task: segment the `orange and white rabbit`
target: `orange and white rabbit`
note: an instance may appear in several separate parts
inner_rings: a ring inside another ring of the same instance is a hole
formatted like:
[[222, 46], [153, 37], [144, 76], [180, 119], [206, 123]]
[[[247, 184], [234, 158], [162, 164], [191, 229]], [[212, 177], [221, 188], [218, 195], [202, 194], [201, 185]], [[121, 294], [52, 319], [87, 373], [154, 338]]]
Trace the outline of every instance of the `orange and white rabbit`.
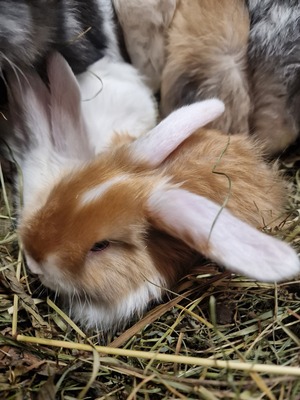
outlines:
[[[282, 213], [286, 198], [285, 186], [276, 169], [263, 162], [253, 142], [244, 135], [227, 136], [218, 131], [202, 128], [225, 112], [223, 103], [215, 98], [181, 108], [171, 114], [147, 134], [134, 140], [124, 136], [117, 145], [95, 157], [83, 134], [84, 128], [81, 122], [78, 91], [66, 92], [57, 75], [52, 73], [58, 60], [56, 56], [48, 62], [49, 91], [37, 75], [32, 72], [21, 85], [11, 75], [10, 86], [12, 104], [24, 126], [30, 129], [36, 147], [24, 160], [25, 174], [24, 185], [26, 201], [20, 218], [19, 233], [29, 268], [40, 276], [41, 282], [63, 296], [68, 303], [71, 316], [86, 327], [97, 327], [105, 330], [114, 329], [144, 311], [150, 302], [159, 301], [167, 288], [188, 271], [196, 253], [200, 253], [234, 272], [265, 281], [278, 281], [292, 277], [300, 272], [299, 260], [294, 250], [287, 244], [258, 230], [275, 219]], [[18, 130], [19, 140], [26, 139], [26, 130]], [[222, 205], [227, 198], [227, 206], [222, 210]], [[39, 178], [38, 190], [34, 183]]]

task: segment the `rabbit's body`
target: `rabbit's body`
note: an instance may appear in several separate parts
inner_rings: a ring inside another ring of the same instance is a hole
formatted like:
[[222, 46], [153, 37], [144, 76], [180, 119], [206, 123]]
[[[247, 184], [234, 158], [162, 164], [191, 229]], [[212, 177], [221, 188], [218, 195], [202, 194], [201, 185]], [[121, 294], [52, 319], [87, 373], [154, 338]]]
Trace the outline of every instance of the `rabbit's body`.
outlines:
[[251, 129], [256, 136], [264, 141], [267, 151], [271, 153], [277, 153], [283, 150], [295, 140], [299, 133], [300, 127], [300, 96], [299, 92], [300, 82], [300, 65], [299, 61], [300, 51], [300, 5], [298, 1], [292, 0], [283, 1], [279, 0], [247, 0], [251, 19], [251, 28], [248, 51], [249, 55], [250, 77], [254, 109], [250, 121]]
[[[230, 196], [227, 208], [240, 219], [257, 227], [263, 226], [265, 221], [272, 221], [282, 212], [285, 201], [285, 188], [276, 171], [263, 163], [250, 142], [245, 142], [245, 137], [240, 135], [233, 137], [216, 170], [227, 175], [231, 182], [231, 190], [226, 176], [214, 174], [213, 170], [227, 144], [226, 136], [216, 131], [200, 130], [169, 156], [158, 168], [154, 170], [142, 162], [136, 163], [130, 145], [124, 145], [101, 155], [98, 160], [65, 174], [53, 188], [41, 206], [33, 212], [25, 209], [20, 227], [20, 233], [29, 265], [33, 271], [39, 274], [43, 283], [67, 298], [71, 316], [86, 326], [111, 329], [142, 313], [150, 302], [160, 300], [165, 287], [170, 287], [180, 277], [189, 271], [196, 256], [196, 250], [204, 255], [224, 261], [218, 247], [205, 238], [212, 228], [212, 236], [219, 235], [230, 255], [247, 274], [269, 280], [268, 269], [263, 266], [264, 252], [268, 246], [257, 238], [253, 239], [262, 256], [257, 261], [256, 271], [251, 263], [253, 248], [240, 250], [245, 254], [237, 256], [236, 244], [232, 243], [231, 220], [226, 221], [226, 210], [217, 218], [217, 213], [226, 197]], [[191, 220], [198, 220], [206, 234], [200, 232], [195, 235], [189, 221], [180, 233], [165, 225], [155, 213], [169, 213], [170, 224], [193, 209], [194, 203], [185, 201], [176, 205], [176, 195], [178, 188], [187, 194], [196, 194], [196, 200], [201, 206], [201, 198], [210, 199], [199, 215], [192, 215]], [[166, 200], [162, 212], [156, 204], [158, 195], [158, 203], [168, 189], [175, 192]], [[251, 242], [245, 228], [238, 231], [241, 242]], [[279, 274], [285, 275], [287, 269], [284, 265], [288, 258], [279, 263]], [[101, 251], [91, 251], [95, 243], [105, 247]], [[281, 258], [281, 254], [276, 254], [278, 242], [272, 252], [272, 257]], [[210, 210], [211, 199], [215, 206]], [[216, 226], [211, 228], [216, 217]], [[175, 202], [175, 210], [171, 209]]]
[[90, 65], [105, 55], [109, 54], [119, 59], [121, 58], [117, 39], [116, 28], [111, 0], [90, 0], [86, 1], [78, 0], [56, 0], [33, 2], [22, 1], [2, 0], [0, 6], [0, 69], [4, 69], [8, 66], [26, 67], [38, 64], [48, 52], [55, 49], [60, 51], [68, 61], [75, 73], [81, 73]]
[[235, 215], [241, 219], [259, 228], [269, 225], [274, 221], [278, 223], [275, 219], [283, 212], [286, 196], [286, 188], [275, 167], [266, 164], [262, 159], [260, 145], [251, 140], [245, 140], [243, 134], [228, 136], [221, 132], [207, 129], [202, 129], [185, 141], [171, 156], [166, 162], [166, 174], [179, 183], [186, 189], [208, 198], [219, 204], [224, 203], [228, 195], [227, 208]]
[[161, 95], [162, 111], [164, 115], [185, 104], [189, 104], [196, 101], [214, 97], [222, 99], [226, 105], [226, 111], [220, 118], [213, 122], [212, 126], [225, 132], [248, 133], [248, 119], [250, 108], [250, 103], [247, 74], [247, 46], [249, 35], [249, 21], [248, 12], [243, 1], [230, 0], [225, 2], [221, 0], [200, 0], [198, 1], [180, 1], [168, 32], [167, 57], [162, 77], [162, 91]]
[[[224, 110], [223, 103], [217, 100], [204, 101], [176, 111], [145, 135], [134, 140], [128, 135], [117, 135], [113, 137], [114, 146], [95, 157], [95, 148], [86, 139], [86, 124], [81, 110], [80, 93], [69, 68], [61, 57], [54, 55], [48, 63], [49, 91], [35, 72], [25, 74], [26, 79], [20, 83], [13, 74], [10, 78], [10, 91], [11, 107], [19, 118], [15, 120], [16, 136], [20, 142], [30, 131], [36, 158], [21, 157], [21, 166], [24, 176], [24, 194], [26, 198], [20, 220], [19, 232], [29, 268], [38, 275], [43, 283], [64, 297], [74, 318], [86, 326], [107, 330], [114, 329], [145, 310], [150, 302], [160, 300], [165, 288], [169, 287], [192, 266], [194, 258], [199, 253], [218, 262], [233, 271], [245, 273], [251, 277], [268, 281], [281, 280], [299, 273], [299, 260], [293, 250], [286, 244], [254, 229], [274, 220], [282, 212], [285, 201], [284, 185], [276, 170], [263, 163], [249, 139], [241, 134], [231, 138], [214, 130], [199, 129], [217, 118]], [[49, 159], [47, 175], [40, 165]], [[228, 205], [221, 211], [221, 206], [229, 195]], [[56, 75], [56, 69], [63, 70], [64, 74]], [[38, 185], [31, 180], [37, 176], [39, 180]]]
[[127, 134], [128, 132], [135, 137], [145, 133], [155, 125], [157, 116], [157, 109], [155, 101], [151, 91], [146, 85], [143, 78], [133, 66], [121, 60], [117, 61], [106, 56], [88, 67], [87, 71], [80, 74], [76, 77], [79, 84], [82, 100], [81, 107], [84, 118], [88, 136], [91, 144], [95, 150], [95, 155], [110, 146], [116, 133], [121, 134]]

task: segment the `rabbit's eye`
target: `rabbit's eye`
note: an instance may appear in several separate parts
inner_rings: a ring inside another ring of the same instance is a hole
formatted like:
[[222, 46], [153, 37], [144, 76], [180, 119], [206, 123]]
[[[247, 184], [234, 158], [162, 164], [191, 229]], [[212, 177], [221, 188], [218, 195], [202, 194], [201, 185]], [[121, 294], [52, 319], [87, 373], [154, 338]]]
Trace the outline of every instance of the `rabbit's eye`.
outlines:
[[102, 251], [106, 249], [110, 244], [109, 241], [105, 240], [104, 241], [96, 242], [93, 246], [90, 251], [95, 252]]

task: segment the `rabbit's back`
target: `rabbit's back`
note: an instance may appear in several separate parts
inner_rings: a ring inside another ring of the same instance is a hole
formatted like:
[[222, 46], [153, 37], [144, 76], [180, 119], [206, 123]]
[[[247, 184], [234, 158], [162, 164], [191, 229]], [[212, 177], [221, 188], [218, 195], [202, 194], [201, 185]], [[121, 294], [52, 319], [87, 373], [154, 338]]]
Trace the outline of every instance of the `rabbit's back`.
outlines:
[[278, 223], [277, 217], [283, 212], [286, 200], [286, 185], [279, 173], [276, 165], [266, 163], [261, 156], [261, 145], [245, 135], [239, 134], [228, 136], [221, 132], [214, 130], [200, 129], [182, 144], [167, 160], [167, 173], [185, 188], [199, 195], [204, 196], [220, 204], [227, 202], [227, 207], [234, 215], [248, 223], [260, 228], [273, 222]]
[[162, 114], [168, 114], [173, 110], [185, 104], [189, 104], [198, 100], [215, 97], [222, 99], [226, 105], [226, 112], [211, 125], [226, 132], [248, 132], [248, 117], [250, 105], [247, 76], [247, 45], [249, 33], [249, 23], [248, 12], [243, 2], [230, 1], [224, 2], [219, 0], [205, 1], [180, 1], [169, 31], [167, 51], [167, 59], [162, 78]]

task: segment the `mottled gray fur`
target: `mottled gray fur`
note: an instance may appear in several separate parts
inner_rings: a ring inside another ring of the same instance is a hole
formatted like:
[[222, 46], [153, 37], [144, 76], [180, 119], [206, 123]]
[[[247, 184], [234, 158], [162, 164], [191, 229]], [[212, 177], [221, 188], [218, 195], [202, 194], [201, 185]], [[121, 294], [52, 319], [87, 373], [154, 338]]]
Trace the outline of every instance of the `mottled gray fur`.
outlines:
[[9, 65], [24, 67], [38, 63], [50, 49], [59, 50], [67, 60], [75, 73], [83, 72], [88, 66], [102, 57], [110, 51], [118, 52], [116, 31], [113, 19], [113, 8], [110, 0], [33, 0], [29, 1], [17, 0], [0, 0], [0, 70], [4, 69]]
[[7, 107], [7, 92], [4, 80], [7, 72], [12, 70], [21, 77], [22, 70], [32, 66], [36, 68], [43, 74], [43, 63], [48, 53], [53, 50], [59, 50], [66, 59], [75, 73], [81, 73], [90, 65], [107, 54], [116, 60], [122, 59], [119, 46], [115, 16], [111, 0], [0, 0], [0, 132], [2, 137], [9, 133], [11, 128]]
[[251, 118], [250, 125], [256, 135], [266, 141], [266, 147], [270, 153], [275, 153], [284, 149], [295, 140], [299, 133], [300, 125], [300, 2], [296, 0], [248, 0], [247, 3], [249, 8], [251, 23], [249, 50], [250, 81], [252, 85], [254, 112]]

